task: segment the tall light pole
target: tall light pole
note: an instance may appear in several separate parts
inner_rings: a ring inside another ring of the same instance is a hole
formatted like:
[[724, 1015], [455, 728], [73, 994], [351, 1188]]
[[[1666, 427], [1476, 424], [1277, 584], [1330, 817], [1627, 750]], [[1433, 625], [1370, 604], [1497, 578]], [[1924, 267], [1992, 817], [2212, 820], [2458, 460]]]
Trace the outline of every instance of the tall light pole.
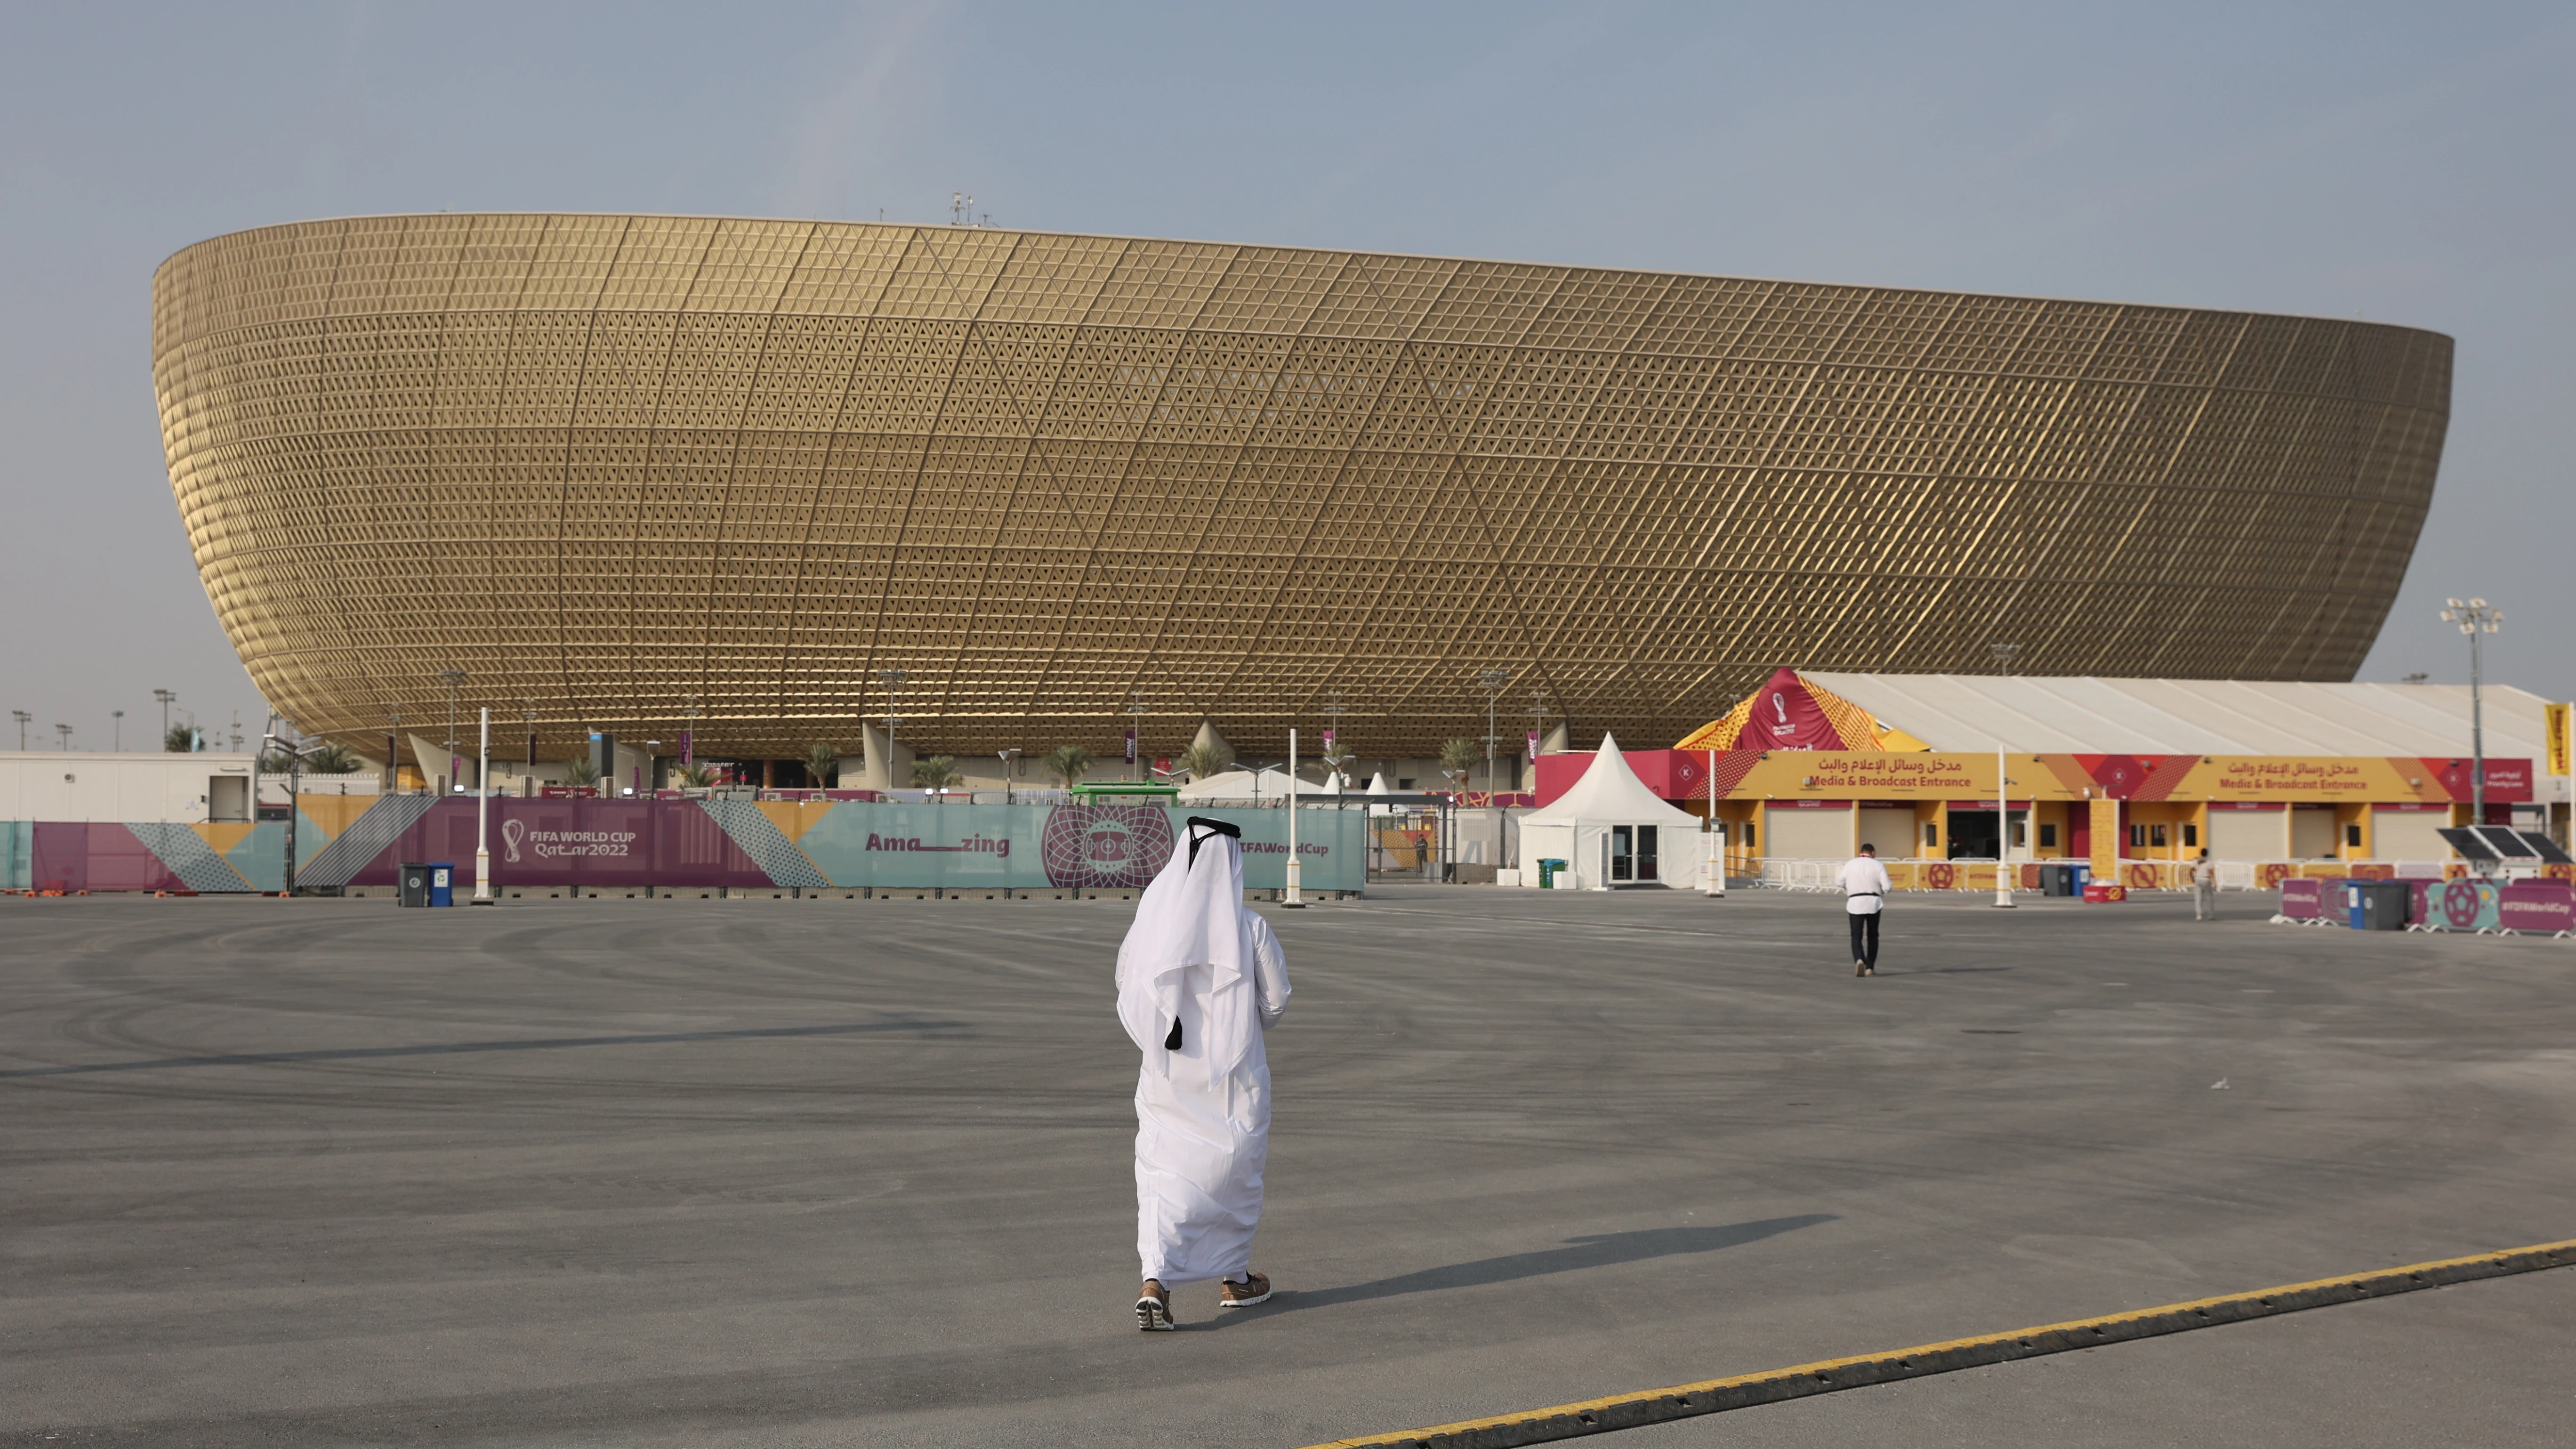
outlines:
[[120, 709], [111, 711], [114, 732], [113, 739], [113, 748], [115, 752], [121, 753], [121, 721], [125, 711]]
[[1131, 717], [1126, 739], [1126, 752], [1133, 779], [1137, 784], [1144, 781], [1140, 735], [1141, 717], [1147, 708], [1139, 695], [1131, 695], [1125, 711]]
[[20, 738], [19, 748], [22, 753], [26, 750], [26, 733], [28, 724], [32, 721], [33, 715], [28, 711], [21, 709], [14, 709], [11, 713], [18, 726]]
[[453, 793], [456, 787], [458, 770], [456, 755], [456, 714], [459, 690], [467, 678], [465, 671], [457, 668], [450, 668], [439, 672], [438, 677], [448, 688], [448, 726], [446, 748], [450, 758], [450, 776], [448, 793]]
[[1003, 803], [1007, 805], [1011, 803], [1011, 774], [1013, 763], [1023, 752], [1017, 748], [1007, 748], [997, 752], [997, 756], [1001, 763], [1005, 798]]
[[1486, 734], [1488, 787], [1489, 793], [1499, 791], [1496, 755], [1497, 740], [1497, 703], [1499, 694], [1511, 681], [1510, 671], [1499, 668], [1487, 668], [1479, 673], [1478, 682], [1488, 695], [1488, 730]]
[[[1998, 731], [1997, 742], [1998, 786], [1998, 846], [1995, 906], [2014, 908], [2009, 878], [2010, 833], [2009, 828], [2009, 792], [2004, 741]], [[2019, 647], [2017, 643], [1996, 642], [1988, 645], [2000, 674], [2011, 675]]]
[[388, 796], [397, 790], [399, 782], [399, 741], [401, 716], [398, 709], [389, 712], [387, 740], [386, 771], [383, 789]]
[[487, 705], [480, 710], [480, 737], [478, 754], [477, 805], [476, 882], [471, 904], [487, 906], [494, 904], [490, 881], [490, 860], [488, 845], [490, 710]]
[[534, 798], [536, 791], [536, 770], [538, 759], [537, 713], [533, 699], [523, 699], [523, 716], [526, 727], [526, 743], [525, 778], [523, 782], [523, 798]]
[[58, 734], [59, 749], [67, 753], [69, 749], [68, 739], [73, 732], [73, 727], [63, 723], [57, 723], [54, 727]]
[[155, 688], [152, 693], [162, 710], [162, 745], [166, 749], [169, 730], [169, 710], [178, 697], [173, 690]]
[[886, 734], [887, 747], [885, 769], [889, 789], [900, 787], [894, 776], [896, 756], [895, 747], [896, 732], [900, 722], [897, 716], [898, 691], [908, 680], [907, 672], [900, 669], [881, 669], [876, 671], [876, 676], [887, 695]]
[[2450, 597], [2441, 616], [2444, 621], [2455, 623], [2470, 640], [2472, 660], [2473, 825], [2485, 825], [2482, 712], [2482, 667], [2480, 634], [2498, 634], [2505, 615], [2500, 608], [2491, 606], [2481, 597], [2465, 601]]

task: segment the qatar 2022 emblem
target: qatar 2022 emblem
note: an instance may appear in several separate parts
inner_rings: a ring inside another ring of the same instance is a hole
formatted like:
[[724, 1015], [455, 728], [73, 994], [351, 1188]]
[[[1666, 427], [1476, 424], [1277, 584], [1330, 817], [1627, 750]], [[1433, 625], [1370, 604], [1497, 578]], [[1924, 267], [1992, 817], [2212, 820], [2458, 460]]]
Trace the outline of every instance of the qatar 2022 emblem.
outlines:
[[1173, 834], [1169, 812], [1159, 805], [1091, 803], [1055, 806], [1050, 810], [1041, 836], [1041, 858], [1051, 886], [1082, 889], [1134, 889], [1148, 885], [1172, 852]]

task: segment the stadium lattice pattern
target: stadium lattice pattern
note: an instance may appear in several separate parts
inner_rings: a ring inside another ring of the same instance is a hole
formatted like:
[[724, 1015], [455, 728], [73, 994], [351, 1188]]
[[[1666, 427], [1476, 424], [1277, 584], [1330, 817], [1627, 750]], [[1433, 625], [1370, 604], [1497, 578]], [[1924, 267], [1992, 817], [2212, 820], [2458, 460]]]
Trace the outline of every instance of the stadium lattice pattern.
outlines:
[[1503, 716], [1525, 722], [1536, 689], [1579, 735], [1666, 741], [1720, 713], [1775, 668], [1978, 672], [2010, 641], [2021, 672], [2345, 680], [2361, 662], [2399, 584], [2429, 499], [2447, 420], [2450, 340], [2406, 327], [2228, 312], [1003, 230], [641, 216], [432, 214], [317, 222], [241, 232], [184, 249], [155, 278], [154, 369], [172, 483], [210, 598], [261, 690], [310, 729], [357, 738], [445, 715], [444, 668], [515, 734], [530, 707], [559, 755], [583, 725], [672, 740], [695, 700], [702, 753], [788, 757], [888, 710], [876, 671], [900, 668], [906, 741], [957, 753], [1112, 741], [1140, 706], [1149, 750], [1177, 749], [1203, 717], [1258, 751], [1339, 700], [1345, 738], [1369, 755], [1420, 754], [1483, 727], [1482, 670], [1508, 669]]

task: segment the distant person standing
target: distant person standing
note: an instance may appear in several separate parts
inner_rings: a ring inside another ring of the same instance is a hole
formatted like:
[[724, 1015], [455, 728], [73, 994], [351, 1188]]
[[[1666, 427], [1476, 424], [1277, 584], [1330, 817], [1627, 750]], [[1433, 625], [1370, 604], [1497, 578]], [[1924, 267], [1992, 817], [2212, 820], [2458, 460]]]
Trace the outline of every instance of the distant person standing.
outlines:
[[1873, 976], [1880, 935], [1880, 919], [1884, 898], [1893, 885], [1883, 865], [1875, 857], [1873, 844], [1863, 842], [1858, 855], [1843, 867], [1838, 877], [1845, 894], [1852, 950], [1856, 961], [1855, 976]]
[[2190, 876], [2195, 906], [2195, 921], [2214, 921], [2216, 917], [2216, 899], [2217, 881], [2215, 865], [2208, 851], [2204, 849], [2192, 863]]

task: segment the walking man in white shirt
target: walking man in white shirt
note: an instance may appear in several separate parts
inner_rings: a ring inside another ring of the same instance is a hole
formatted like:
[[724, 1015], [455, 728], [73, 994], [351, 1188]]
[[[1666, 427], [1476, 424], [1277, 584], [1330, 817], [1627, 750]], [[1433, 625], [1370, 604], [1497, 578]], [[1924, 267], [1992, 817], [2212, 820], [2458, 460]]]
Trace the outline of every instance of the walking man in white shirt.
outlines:
[[1845, 894], [1852, 949], [1856, 963], [1855, 976], [1872, 976], [1879, 945], [1880, 919], [1884, 898], [1893, 885], [1884, 867], [1875, 857], [1873, 844], [1865, 842], [1860, 845], [1860, 853], [1843, 867], [1838, 878]]
[[2208, 851], [2204, 849], [2190, 865], [2190, 878], [2194, 896], [2196, 921], [2216, 921], [2216, 869]]

